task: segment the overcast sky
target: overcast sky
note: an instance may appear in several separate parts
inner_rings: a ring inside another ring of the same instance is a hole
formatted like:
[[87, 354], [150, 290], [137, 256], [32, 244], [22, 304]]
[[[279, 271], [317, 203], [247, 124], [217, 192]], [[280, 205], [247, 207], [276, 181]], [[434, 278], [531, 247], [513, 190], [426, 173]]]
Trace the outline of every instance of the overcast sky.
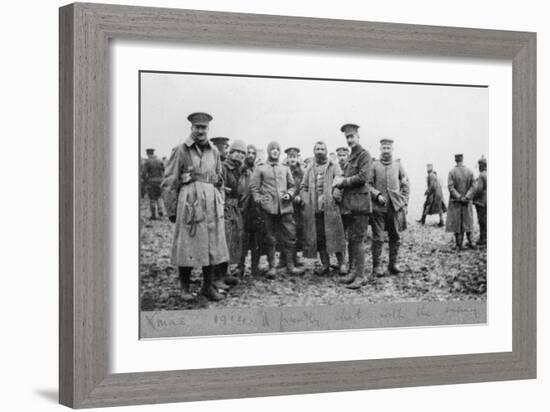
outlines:
[[395, 139], [394, 156], [400, 159], [411, 180], [410, 219], [416, 219], [421, 212], [425, 182], [425, 168], [427, 163], [433, 163], [447, 198], [446, 184], [448, 171], [454, 166], [454, 153], [463, 153], [467, 164], [477, 176], [477, 160], [483, 154], [488, 158], [488, 89], [477, 87], [462, 87], [381, 83], [259, 78], [155, 73], [141, 73], [141, 143], [142, 157], [147, 147], [155, 148], [159, 157], [169, 156], [171, 149], [188, 137], [190, 130], [187, 114], [198, 111], [206, 111], [214, 117], [210, 125], [210, 136], [226, 136], [232, 139], [238, 138], [264, 149], [271, 140], [279, 141], [283, 149], [289, 146], [301, 147], [303, 157], [311, 156], [314, 143], [319, 140], [326, 141], [330, 152], [345, 144], [345, 139], [340, 130], [341, 125], [348, 122], [360, 124], [361, 144], [375, 157], [379, 157], [379, 141], [382, 137]]

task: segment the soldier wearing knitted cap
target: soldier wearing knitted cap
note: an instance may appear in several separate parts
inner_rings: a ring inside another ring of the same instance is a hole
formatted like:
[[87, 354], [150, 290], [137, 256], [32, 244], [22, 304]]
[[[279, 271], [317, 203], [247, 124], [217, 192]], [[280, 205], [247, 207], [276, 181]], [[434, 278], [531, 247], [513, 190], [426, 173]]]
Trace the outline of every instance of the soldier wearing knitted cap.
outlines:
[[372, 207], [368, 183], [368, 176], [371, 163], [371, 155], [360, 145], [359, 126], [348, 122], [339, 129], [344, 133], [348, 146], [352, 151], [343, 171], [343, 176], [335, 176], [333, 182], [334, 187], [343, 191], [341, 199], [341, 209], [343, 214], [344, 226], [348, 241], [349, 267], [352, 268], [347, 275], [341, 278], [341, 282], [346, 284], [348, 288], [355, 289], [362, 287], [364, 273], [365, 257], [364, 242], [368, 226], [369, 215], [372, 211]]
[[474, 179], [472, 171], [463, 164], [463, 154], [456, 154], [455, 158], [456, 165], [448, 174], [449, 203], [447, 215], [446, 231], [454, 233], [456, 246], [459, 251], [463, 248], [464, 232], [468, 240], [468, 247], [475, 248], [472, 237], [473, 223], [473, 213], [472, 202], [466, 196], [469, 191], [472, 187]]
[[220, 153], [220, 156], [223, 163], [226, 159], [227, 159], [229, 146], [229, 140], [231, 140], [227, 137], [223, 137], [219, 136], [220, 137], [214, 137], [210, 139], [210, 140], [216, 147]]
[[373, 234], [372, 249], [373, 273], [377, 276], [383, 276], [384, 272], [381, 267], [380, 259], [383, 245], [383, 233], [387, 230], [389, 241], [389, 256], [388, 271], [392, 274], [398, 274], [402, 271], [397, 262], [400, 243], [400, 232], [406, 228], [406, 219], [410, 188], [408, 177], [399, 159], [393, 159], [393, 139], [380, 139], [380, 159], [374, 161], [372, 167], [369, 180], [373, 202], [373, 212], [371, 216], [371, 222]]
[[247, 151], [246, 144], [241, 140], [234, 140], [230, 147], [228, 157], [223, 163], [222, 174], [224, 185], [223, 189], [225, 194], [224, 209], [225, 232], [229, 253], [229, 261], [221, 264], [218, 269], [219, 277], [216, 282], [217, 287], [221, 289], [225, 289], [238, 283], [238, 279], [232, 276], [228, 273], [230, 264], [239, 264], [242, 252], [242, 233], [244, 229], [242, 213], [241, 212], [241, 202], [243, 193], [242, 174], [242, 167]]
[[480, 236], [477, 245], [486, 245], [487, 241], [487, 160], [483, 155], [478, 161], [479, 175], [472, 187], [464, 197], [469, 200], [471, 199], [476, 209], [480, 231]]
[[219, 190], [223, 182], [222, 176], [222, 165], [219, 153], [208, 140], [208, 129], [212, 116], [207, 113], [200, 112], [189, 115], [188, 119], [191, 123], [191, 134], [184, 142], [173, 149], [166, 170], [162, 186], [174, 202], [167, 202], [170, 220], [175, 223], [175, 229], [171, 261], [178, 268], [182, 290], [181, 296], [183, 300], [193, 299], [190, 290], [190, 277], [193, 267], [201, 266], [203, 271], [202, 295], [213, 301], [223, 299], [214, 284], [214, 266], [226, 262], [229, 258], [225, 234], [223, 214], [223, 198]]
[[251, 179], [250, 190], [255, 201], [262, 209], [264, 216], [266, 228], [266, 239], [268, 251], [269, 270], [267, 274], [268, 278], [274, 278], [276, 274], [275, 263], [275, 255], [277, 240], [281, 245], [286, 258], [287, 268], [290, 274], [297, 275], [303, 274], [303, 271], [295, 268], [294, 257], [296, 242], [296, 227], [293, 215], [294, 209], [292, 200], [296, 192], [296, 186], [289, 168], [279, 163], [281, 149], [277, 142], [268, 143], [267, 152], [268, 158], [266, 162], [257, 166]]

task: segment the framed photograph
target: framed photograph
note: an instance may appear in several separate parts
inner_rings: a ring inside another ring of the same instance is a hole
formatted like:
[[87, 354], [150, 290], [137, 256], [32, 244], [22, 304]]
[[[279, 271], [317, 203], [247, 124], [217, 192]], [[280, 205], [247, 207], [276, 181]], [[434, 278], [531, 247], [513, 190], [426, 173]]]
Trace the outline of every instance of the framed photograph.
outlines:
[[536, 41], [535, 33], [76, 3], [60, 8], [60, 403], [77, 408], [534, 378], [536, 373]]

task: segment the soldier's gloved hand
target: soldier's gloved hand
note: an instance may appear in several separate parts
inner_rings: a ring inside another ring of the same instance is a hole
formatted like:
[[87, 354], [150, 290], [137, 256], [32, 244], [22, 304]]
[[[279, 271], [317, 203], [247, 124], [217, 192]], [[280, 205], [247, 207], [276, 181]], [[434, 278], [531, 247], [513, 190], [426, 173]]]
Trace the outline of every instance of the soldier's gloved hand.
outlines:
[[333, 181], [333, 185], [331, 186], [338, 188], [342, 187], [344, 180], [344, 178], [340, 176], [336, 176]]
[[386, 199], [383, 195], [379, 194], [377, 197], [377, 201], [382, 205], [386, 205], [387, 200]]
[[193, 181], [193, 178], [191, 173], [182, 173], [181, 177], [181, 181], [183, 185], [187, 184]]
[[169, 216], [169, 220], [171, 223], [175, 223], [176, 221], [176, 217], [174, 214], [173, 216]]
[[295, 205], [299, 206], [303, 206], [304, 204], [304, 202], [302, 198], [298, 195], [294, 197], [293, 201]]
[[292, 198], [291, 197], [289, 193], [285, 193], [284, 195], [283, 193], [282, 200], [284, 201], [288, 201]]
[[341, 203], [343, 198], [343, 194], [341, 190], [337, 189], [333, 191], [333, 196], [334, 200], [338, 203]]

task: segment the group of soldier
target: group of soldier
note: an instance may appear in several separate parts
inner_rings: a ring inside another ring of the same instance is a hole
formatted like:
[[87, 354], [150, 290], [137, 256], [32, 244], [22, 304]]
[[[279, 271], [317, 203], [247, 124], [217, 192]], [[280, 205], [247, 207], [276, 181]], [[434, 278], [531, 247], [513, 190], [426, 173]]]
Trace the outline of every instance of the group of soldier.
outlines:
[[[331, 272], [330, 256], [334, 255], [337, 261], [338, 282], [349, 289], [359, 289], [366, 285], [365, 266], [366, 255], [365, 244], [368, 225], [372, 227], [372, 274], [377, 277], [400, 273], [403, 269], [398, 263], [401, 233], [407, 226], [407, 207], [409, 199], [409, 180], [401, 162], [393, 157], [393, 139], [380, 140], [380, 156], [375, 160], [360, 144], [359, 125], [348, 123], [340, 128], [347, 144], [329, 155], [326, 143], [318, 140], [312, 148], [313, 156], [301, 165], [299, 147], [286, 148], [287, 159], [281, 161], [282, 148], [277, 141], [270, 142], [265, 151], [266, 159], [258, 161], [258, 149], [253, 145], [223, 137], [208, 139], [209, 124], [213, 119], [209, 113], [197, 112], [188, 116], [191, 126], [190, 136], [173, 150], [166, 164], [155, 157], [153, 149], [147, 149], [148, 158], [142, 166], [143, 181], [149, 196], [152, 220], [166, 212], [170, 220], [175, 224], [171, 258], [172, 264], [178, 267], [182, 300], [192, 300], [190, 276], [192, 269], [201, 267], [203, 279], [201, 293], [210, 300], [218, 301], [224, 298], [223, 292], [241, 281], [245, 271], [245, 258], [251, 250], [251, 275], [275, 279], [281, 266], [291, 275], [299, 276], [304, 273], [298, 250], [307, 258], [319, 258], [320, 264], [314, 272], [321, 277]], [[474, 181], [472, 172], [462, 164], [462, 155], [455, 155], [456, 166], [449, 174], [450, 199], [447, 217], [447, 231], [455, 233], [456, 246], [461, 250], [465, 233], [470, 247], [474, 247], [472, 236], [472, 201], [475, 201], [481, 232], [478, 244], [486, 243], [486, 158], [480, 159], [480, 177]], [[446, 207], [436, 172], [428, 165], [428, 189], [420, 223], [424, 224], [428, 214], [439, 214], [441, 227]], [[388, 240], [389, 256], [387, 269], [380, 263], [386, 231]], [[268, 267], [261, 271], [259, 265], [261, 255], [267, 256]], [[277, 250], [280, 258], [276, 264]]]

